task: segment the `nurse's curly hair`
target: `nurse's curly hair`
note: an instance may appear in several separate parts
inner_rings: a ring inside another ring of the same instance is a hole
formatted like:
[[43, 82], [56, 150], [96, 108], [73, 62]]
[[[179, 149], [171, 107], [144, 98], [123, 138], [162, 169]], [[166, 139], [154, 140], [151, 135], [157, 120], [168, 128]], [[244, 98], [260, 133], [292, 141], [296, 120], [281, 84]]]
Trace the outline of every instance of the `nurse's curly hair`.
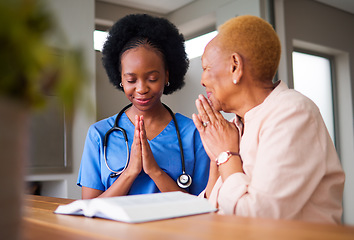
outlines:
[[110, 30], [102, 52], [103, 56], [102, 61], [110, 81], [117, 89], [122, 90], [124, 89], [120, 86], [121, 80], [121, 57], [125, 51], [136, 48], [140, 46], [148, 46], [162, 54], [166, 69], [169, 73], [169, 85], [164, 88], [164, 94], [170, 94], [175, 91], [180, 89], [185, 85], [184, 78], [189, 66], [189, 61], [185, 52], [184, 39], [183, 35], [179, 33], [178, 28], [166, 19], [152, 16], [145, 14], [132, 14], [124, 17], [115, 23]]

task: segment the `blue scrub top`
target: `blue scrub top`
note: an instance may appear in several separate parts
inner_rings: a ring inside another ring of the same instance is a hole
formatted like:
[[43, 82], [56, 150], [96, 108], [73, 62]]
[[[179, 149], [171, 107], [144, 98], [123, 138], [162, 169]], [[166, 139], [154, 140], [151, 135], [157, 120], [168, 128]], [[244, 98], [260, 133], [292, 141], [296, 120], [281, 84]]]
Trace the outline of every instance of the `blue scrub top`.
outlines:
[[[117, 178], [111, 178], [109, 169], [106, 167], [103, 154], [103, 143], [106, 132], [113, 127], [117, 114], [94, 124], [89, 128], [86, 139], [79, 172], [78, 176], [77, 185], [105, 191], [110, 187]], [[186, 173], [192, 177], [192, 183], [190, 187], [186, 189], [190, 194], [198, 195], [206, 186], [208, 179], [210, 161], [204, 149], [198, 132], [192, 120], [176, 112], [176, 119], [180, 132], [184, 153]], [[153, 139], [148, 141], [153, 154], [156, 161], [162, 170], [166, 172], [175, 182], [182, 173], [182, 168], [180, 150], [175, 126], [173, 120], [171, 121], [162, 132]], [[126, 146], [122, 132], [118, 131], [114, 131], [109, 136], [107, 148], [107, 161], [110, 168], [116, 171], [122, 170], [126, 162]], [[138, 194], [155, 193], [160, 191], [153, 181], [147, 174], [142, 171], [138, 176], [132, 185], [128, 195]], [[129, 149], [131, 149], [135, 127], [124, 112], [119, 120], [118, 126], [124, 128], [127, 134]]]

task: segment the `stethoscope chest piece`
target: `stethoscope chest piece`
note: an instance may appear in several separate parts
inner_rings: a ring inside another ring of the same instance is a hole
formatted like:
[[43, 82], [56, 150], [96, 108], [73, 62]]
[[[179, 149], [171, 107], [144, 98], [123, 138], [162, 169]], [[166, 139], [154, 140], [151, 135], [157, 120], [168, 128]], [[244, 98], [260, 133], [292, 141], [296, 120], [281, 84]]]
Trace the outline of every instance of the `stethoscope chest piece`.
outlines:
[[191, 176], [185, 173], [181, 174], [177, 179], [177, 183], [179, 187], [183, 188], [187, 188], [191, 185], [192, 181], [192, 180]]

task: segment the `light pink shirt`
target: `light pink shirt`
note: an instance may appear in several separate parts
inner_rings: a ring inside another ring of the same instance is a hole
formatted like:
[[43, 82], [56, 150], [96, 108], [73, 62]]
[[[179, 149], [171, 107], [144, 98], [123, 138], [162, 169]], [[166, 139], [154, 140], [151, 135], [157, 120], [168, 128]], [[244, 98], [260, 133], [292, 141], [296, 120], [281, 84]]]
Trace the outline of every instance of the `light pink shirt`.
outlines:
[[[223, 183], [220, 177], [212, 190], [209, 201], [220, 208], [219, 213], [234, 214], [241, 216], [260, 217], [279, 219], [292, 219], [310, 221], [340, 223], [342, 212], [342, 199], [345, 176], [333, 144], [317, 107], [313, 102], [294, 90], [289, 90], [285, 83], [281, 82], [263, 102], [246, 113], [244, 119], [244, 132], [240, 141], [240, 153], [243, 163], [244, 173], [236, 173], [228, 177]], [[234, 121], [241, 131], [242, 124], [236, 117]]]

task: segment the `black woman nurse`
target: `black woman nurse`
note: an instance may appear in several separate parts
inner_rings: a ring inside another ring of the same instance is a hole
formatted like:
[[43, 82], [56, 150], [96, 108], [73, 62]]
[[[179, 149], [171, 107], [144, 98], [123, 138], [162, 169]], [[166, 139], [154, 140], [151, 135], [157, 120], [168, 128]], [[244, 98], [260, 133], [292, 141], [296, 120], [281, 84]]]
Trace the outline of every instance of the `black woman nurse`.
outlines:
[[160, 101], [163, 94], [170, 94], [182, 88], [184, 84], [184, 76], [188, 68], [189, 63], [184, 48], [184, 39], [175, 26], [166, 19], [154, 17], [144, 14], [133, 14], [125, 17], [114, 24], [104, 45], [103, 52], [103, 63], [110, 81], [118, 90], [122, 90], [131, 103], [118, 114], [95, 123], [89, 128], [82, 157], [77, 184], [82, 187], [82, 199], [88, 199], [98, 197], [107, 197], [173, 191], [183, 191], [197, 195], [205, 188], [208, 178], [210, 161], [202, 145], [199, 133], [191, 119], [178, 113], [175, 113]]

